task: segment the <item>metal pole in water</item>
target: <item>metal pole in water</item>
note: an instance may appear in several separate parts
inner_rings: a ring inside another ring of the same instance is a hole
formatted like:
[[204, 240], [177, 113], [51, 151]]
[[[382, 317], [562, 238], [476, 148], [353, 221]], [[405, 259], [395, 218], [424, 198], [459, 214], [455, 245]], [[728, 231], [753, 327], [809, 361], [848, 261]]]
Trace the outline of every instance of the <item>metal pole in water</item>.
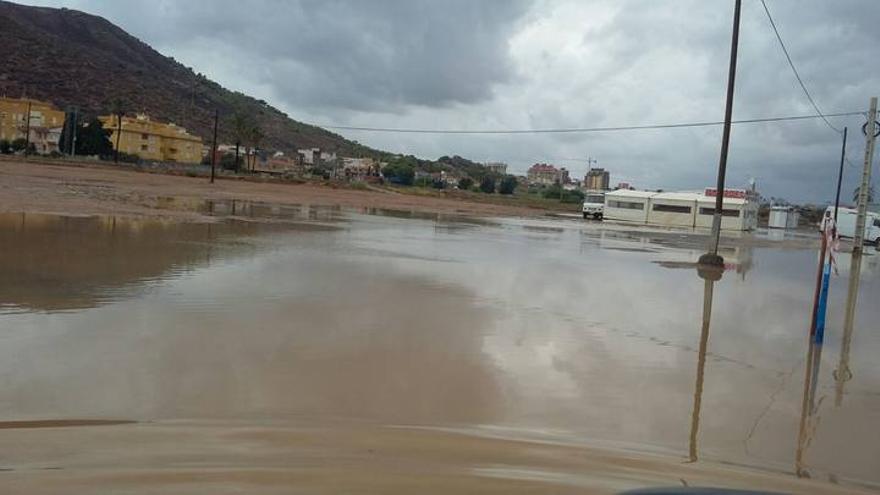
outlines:
[[809, 335], [812, 340], [816, 334], [818, 310], [822, 285], [826, 251], [827, 249], [827, 240], [823, 230], [822, 236], [820, 252], [814, 295], [813, 305]]
[[720, 238], [726, 170], [729, 147], [736, 71], [741, 5], [741, 0], [735, 0], [732, 37], [724, 124], [716, 190], [716, 200], [712, 226], [712, 238], [710, 252], [700, 257], [700, 264], [723, 266], [723, 258], [718, 255]]

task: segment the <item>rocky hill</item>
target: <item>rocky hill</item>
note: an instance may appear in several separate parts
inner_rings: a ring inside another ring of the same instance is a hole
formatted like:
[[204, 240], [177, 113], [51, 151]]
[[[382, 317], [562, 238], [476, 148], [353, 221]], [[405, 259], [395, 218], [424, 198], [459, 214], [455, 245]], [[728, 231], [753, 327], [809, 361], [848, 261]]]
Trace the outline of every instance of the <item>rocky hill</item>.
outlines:
[[156, 119], [174, 122], [201, 136], [206, 143], [210, 141], [215, 108], [221, 115], [220, 142], [232, 142], [231, 119], [236, 112], [247, 114], [257, 121], [266, 136], [262, 143], [265, 148], [289, 151], [306, 147], [318, 147], [354, 156], [375, 156], [379, 153], [321, 128], [297, 122], [265, 102], [225, 88], [155, 50], [105, 19], [75, 10], [24, 6], [0, 0], [0, 45], [4, 48], [0, 61], [0, 93], [13, 97], [24, 95], [52, 102], [61, 109], [76, 106], [90, 113], [107, 113], [118, 98], [130, 112], [144, 111]]

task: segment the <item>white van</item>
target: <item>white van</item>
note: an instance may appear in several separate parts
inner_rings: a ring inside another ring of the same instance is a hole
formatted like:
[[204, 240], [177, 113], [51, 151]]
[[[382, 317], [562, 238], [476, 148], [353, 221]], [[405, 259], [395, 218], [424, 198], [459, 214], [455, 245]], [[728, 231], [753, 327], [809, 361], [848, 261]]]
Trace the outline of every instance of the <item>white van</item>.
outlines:
[[582, 211], [584, 219], [591, 217], [597, 220], [601, 220], [604, 214], [605, 198], [604, 192], [598, 191], [587, 191], [585, 195], [585, 199], [582, 206]]
[[[850, 208], [839, 208], [837, 224], [838, 226], [838, 232], [841, 237], [854, 238], [855, 230], [857, 215], [857, 210]], [[864, 238], [866, 242], [874, 243], [880, 246], [880, 214], [871, 212], [867, 212]], [[826, 214], [833, 218], [834, 212], [834, 206], [829, 206], [826, 210]]]

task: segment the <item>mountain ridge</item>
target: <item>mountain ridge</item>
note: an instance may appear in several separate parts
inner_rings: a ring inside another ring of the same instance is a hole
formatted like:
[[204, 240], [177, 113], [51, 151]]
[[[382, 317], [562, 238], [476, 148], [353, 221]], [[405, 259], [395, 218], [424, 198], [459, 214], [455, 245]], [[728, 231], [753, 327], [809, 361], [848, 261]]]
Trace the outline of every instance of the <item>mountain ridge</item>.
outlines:
[[349, 156], [384, 156], [388, 153], [367, 147], [319, 127], [296, 121], [266, 102], [226, 88], [154, 49], [144, 42], [102, 17], [72, 9], [28, 6], [0, 0], [0, 46], [4, 46], [8, 55], [0, 63], [0, 93], [9, 96], [26, 96], [51, 102], [63, 110], [74, 106], [89, 114], [108, 114], [116, 100], [122, 101], [127, 112], [143, 111], [158, 120], [173, 122], [202, 137], [204, 143], [210, 143], [213, 130], [213, 117], [215, 109], [220, 113], [219, 143], [233, 142], [232, 119], [236, 112], [250, 116], [260, 127], [264, 135], [261, 147], [290, 153], [297, 149], [317, 147]]

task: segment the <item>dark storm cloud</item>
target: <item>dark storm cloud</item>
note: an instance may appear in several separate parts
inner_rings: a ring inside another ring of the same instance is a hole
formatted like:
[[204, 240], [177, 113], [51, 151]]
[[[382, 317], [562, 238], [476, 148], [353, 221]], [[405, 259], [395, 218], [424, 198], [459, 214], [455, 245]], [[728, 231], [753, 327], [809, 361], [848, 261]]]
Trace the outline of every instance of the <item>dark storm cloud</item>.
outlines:
[[196, 46], [215, 64], [219, 58], [258, 84], [269, 86], [275, 95], [296, 108], [342, 108], [352, 110], [399, 111], [406, 105], [440, 107], [460, 103], [468, 104], [490, 99], [495, 84], [508, 82], [514, 77], [506, 43], [528, 5], [523, 1], [494, 0], [481, 3], [469, 0], [438, 1], [424, 0], [320, 1], [249, 1], [217, 0], [209, 2], [166, 1], [152, 2], [150, 9], [137, 8], [143, 3], [86, 1], [76, 3], [85, 10], [110, 18], [161, 51], [183, 51], [191, 56], [177, 57], [189, 64], [198, 65], [198, 56], [187, 51]]
[[[158, 49], [231, 88], [264, 98], [300, 120], [361, 126], [470, 129], [584, 127], [717, 120], [723, 118], [733, 1], [692, 0], [533, 0], [408, 1], [404, 0], [196, 2], [164, 0], [151, 2], [84, 0], [34, 0], [102, 15]], [[720, 144], [721, 127], [581, 135], [453, 136], [344, 132], [349, 137], [378, 148], [432, 158], [455, 153], [478, 160], [506, 160], [520, 173], [537, 160], [568, 166], [576, 176], [585, 173], [587, 156], [596, 157], [612, 171], [613, 181], [628, 180], [643, 188], [699, 188], [714, 183]], [[804, 81], [824, 112], [866, 110], [869, 96], [880, 94], [880, 71], [876, 67], [880, 2], [873, 0], [766, 0]], [[840, 137], [819, 120], [787, 123], [738, 125], [733, 129], [728, 183], [740, 187], [754, 176], [764, 195], [819, 201], [832, 197]], [[734, 118], [751, 118], [810, 114], [814, 112], [786, 62], [759, 0], [744, 0]], [[861, 165], [865, 141], [858, 131], [863, 118], [832, 118], [834, 126], [850, 126], [850, 158]], [[854, 189], [859, 169], [847, 166], [844, 191]]]

